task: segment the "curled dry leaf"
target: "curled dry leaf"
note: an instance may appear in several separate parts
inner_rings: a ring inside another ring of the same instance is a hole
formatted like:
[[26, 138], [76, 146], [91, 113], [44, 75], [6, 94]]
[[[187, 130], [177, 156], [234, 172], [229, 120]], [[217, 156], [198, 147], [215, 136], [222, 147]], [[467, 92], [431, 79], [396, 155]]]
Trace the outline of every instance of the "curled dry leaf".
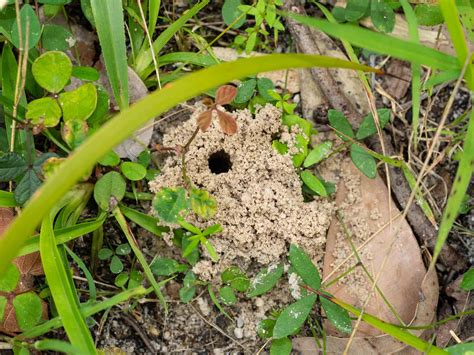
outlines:
[[216, 92], [216, 96], [215, 103], [218, 105], [225, 105], [229, 104], [233, 101], [237, 94], [237, 88], [231, 85], [223, 85], [218, 88]]
[[232, 135], [236, 133], [237, 131], [237, 125], [236, 120], [231, 114], [218, 110], [217, 109], [217, 113], [220, 127], [225, 134]]

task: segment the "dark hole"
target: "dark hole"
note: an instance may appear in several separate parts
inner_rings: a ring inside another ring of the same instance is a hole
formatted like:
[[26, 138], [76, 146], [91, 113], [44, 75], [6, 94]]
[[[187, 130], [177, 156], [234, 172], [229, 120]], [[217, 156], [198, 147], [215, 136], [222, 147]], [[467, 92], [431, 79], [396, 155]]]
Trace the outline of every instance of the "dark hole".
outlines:
[[224, 151], [224, 150], [220, 150], [210, 155], [208, 161], [211, 172], [215, 174], [219, 174], [227, 172], [231, 169], [232, 165], [229, 154]]

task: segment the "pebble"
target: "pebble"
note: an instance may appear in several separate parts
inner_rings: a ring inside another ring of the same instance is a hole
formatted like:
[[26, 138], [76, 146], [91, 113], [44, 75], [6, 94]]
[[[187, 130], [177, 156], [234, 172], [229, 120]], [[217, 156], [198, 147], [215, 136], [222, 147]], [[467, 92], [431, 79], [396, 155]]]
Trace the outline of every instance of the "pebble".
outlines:
[[238, 317], [236, 321], [237, 322], [237, 326], [238, 328], [242, 328], [244, 324], [244, 320], [240, 317]]
[[237, 339], [242, 339], [243, 337], [243, 329], [241, 328], [235, 328], [234, 330], [234, 334]]

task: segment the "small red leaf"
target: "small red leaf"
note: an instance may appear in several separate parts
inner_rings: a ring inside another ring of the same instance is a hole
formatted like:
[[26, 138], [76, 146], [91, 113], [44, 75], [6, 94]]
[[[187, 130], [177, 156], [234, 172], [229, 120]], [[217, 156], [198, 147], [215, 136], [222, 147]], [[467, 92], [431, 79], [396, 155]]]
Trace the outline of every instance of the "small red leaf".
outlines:
[[225, 105], [230, 103], [233, 101], [237, 94], [237, 88], [231, 85], [223, 85], [217, 89], [215, 103], [219, 105]]
[[212, 121], [212, 110], [208, 110], [199, 114], [199, 115], [197, 118], [197, 123], [201, 130], [204, 132], [209, 129], [210, 126]]
[[218, 110], [217, 111], [219, 122], [219, 124], [223, 132], [229, 135], [234, 135], [237, 131], [237, 124], [235, 119], [231, 114]]

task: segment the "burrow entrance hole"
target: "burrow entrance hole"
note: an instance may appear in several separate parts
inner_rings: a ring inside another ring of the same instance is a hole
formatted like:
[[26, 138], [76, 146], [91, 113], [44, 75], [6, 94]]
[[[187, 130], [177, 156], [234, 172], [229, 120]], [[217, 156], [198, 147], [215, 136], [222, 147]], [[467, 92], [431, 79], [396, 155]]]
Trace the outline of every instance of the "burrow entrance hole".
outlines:
[[232, 163], [230, 157], [230, 155], [222, 149], [218, 151], [211, 154], [208, 159], [209, 168], [212, 173], [217, 174], [225, 173], [229, 171], [232, 167]]

